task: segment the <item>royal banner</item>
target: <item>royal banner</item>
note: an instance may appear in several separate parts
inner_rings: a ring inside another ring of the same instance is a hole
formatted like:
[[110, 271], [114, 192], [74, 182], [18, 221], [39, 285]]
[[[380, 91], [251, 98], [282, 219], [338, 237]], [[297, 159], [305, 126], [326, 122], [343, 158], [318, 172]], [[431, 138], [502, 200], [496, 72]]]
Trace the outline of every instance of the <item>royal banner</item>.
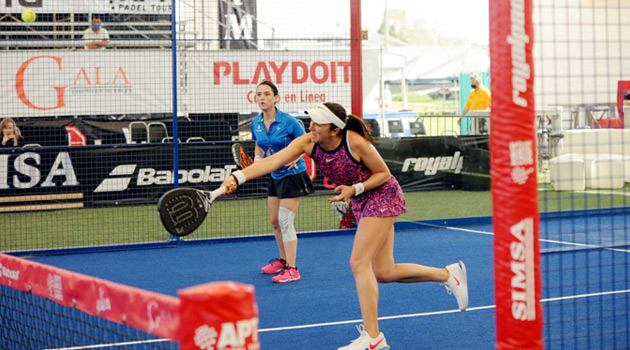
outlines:
[[[0, 67], [0, 101], [5, 115], [13, 117], [74, 116], [172, 113], [171, 50], [131, 51], [113, 50], [75, 51], [54, 51], [8, 51], [3, 54], [3, 63]], [[246, 50], [237, 56], [225, 51], [204, 51], [184, 52], [179, 56], [178, 111], [185, 113], [234, 113], [247, 114], [259, 111], [255, 99], [255, 85], [266, 79], [276, 83], [280, 91], [279, 108], [289, 112], [299, 112], [324, 102], [336, 102], [350, 107], [351, 101], [347, 93], [351, 80], [349, 53], [342, 51], [324, 51], [302, 52], [298, 59], [293, 52], [263, 52]], [[210, 97], [221, 96], [220, 100]]]

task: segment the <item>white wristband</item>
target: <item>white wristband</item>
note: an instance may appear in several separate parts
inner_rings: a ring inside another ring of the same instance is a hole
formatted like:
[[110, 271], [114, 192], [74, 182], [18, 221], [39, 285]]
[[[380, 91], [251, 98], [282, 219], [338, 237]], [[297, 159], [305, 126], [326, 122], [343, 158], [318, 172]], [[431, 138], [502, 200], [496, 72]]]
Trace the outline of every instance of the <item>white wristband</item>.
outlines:
[[354, 196], [358, 196], [364, 192], [365, 191], [364, 184], [362, 183], [357, 183], [353, 185], [355, 192]]
[[237, 182], [237, 185], [240, 185], [246, 182], [246, 178], [242, 171], [239, 170], [234, 172], [230, 175], [233, 175]]
[[254, 162], [256, 162], [264, 158], [260, 156], [255, 156], [254, 158]]

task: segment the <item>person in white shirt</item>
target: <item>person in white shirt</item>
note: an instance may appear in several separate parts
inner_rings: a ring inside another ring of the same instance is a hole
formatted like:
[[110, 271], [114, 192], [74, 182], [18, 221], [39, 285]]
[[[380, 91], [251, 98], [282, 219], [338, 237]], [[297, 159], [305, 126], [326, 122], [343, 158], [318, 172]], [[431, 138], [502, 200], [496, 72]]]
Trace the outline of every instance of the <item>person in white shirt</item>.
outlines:
[[83, 36], [84, 42], [84, 49], [104, 49], [109, 47], [109, 35], [108, 31], [104, 28], [102, 28], [101, 19], [98, 17], [92, 17], [91, 26], [86, 29]]

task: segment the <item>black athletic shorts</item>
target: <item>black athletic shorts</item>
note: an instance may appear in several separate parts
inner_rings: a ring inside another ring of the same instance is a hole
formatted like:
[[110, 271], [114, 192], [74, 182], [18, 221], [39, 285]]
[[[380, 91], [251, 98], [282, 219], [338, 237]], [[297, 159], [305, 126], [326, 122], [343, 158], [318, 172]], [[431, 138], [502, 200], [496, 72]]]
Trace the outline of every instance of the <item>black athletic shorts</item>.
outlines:
[[278, 180], [270, 178], [268, 193], [268, 197], [277, 197], [281, 199], [286, 198], [293, 198], [305, 196], [314, 192], [314, 187], [306, 171], [294, 175], [290, 175]]

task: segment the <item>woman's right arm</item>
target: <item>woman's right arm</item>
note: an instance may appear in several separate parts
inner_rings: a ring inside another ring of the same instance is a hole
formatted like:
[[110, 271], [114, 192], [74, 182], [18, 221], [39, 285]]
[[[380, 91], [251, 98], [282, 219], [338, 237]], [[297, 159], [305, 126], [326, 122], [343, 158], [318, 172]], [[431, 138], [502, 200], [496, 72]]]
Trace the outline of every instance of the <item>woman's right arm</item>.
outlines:
[[[276, 153], [271, 156], [266, 157], [259, 161], [242, 170], [242, 173], [246, 180], [251, 180], [270, 173], [282, 166], [296, 159], [304, 153], [308, 152], [312, 142], [309, 134], [304, 134], [290, 143], [287, 147]], [[232, 175], [227, 178], [221, 185], [228, 188], [228, 193], [233, 192], [236, 188], [235, 177]]]

